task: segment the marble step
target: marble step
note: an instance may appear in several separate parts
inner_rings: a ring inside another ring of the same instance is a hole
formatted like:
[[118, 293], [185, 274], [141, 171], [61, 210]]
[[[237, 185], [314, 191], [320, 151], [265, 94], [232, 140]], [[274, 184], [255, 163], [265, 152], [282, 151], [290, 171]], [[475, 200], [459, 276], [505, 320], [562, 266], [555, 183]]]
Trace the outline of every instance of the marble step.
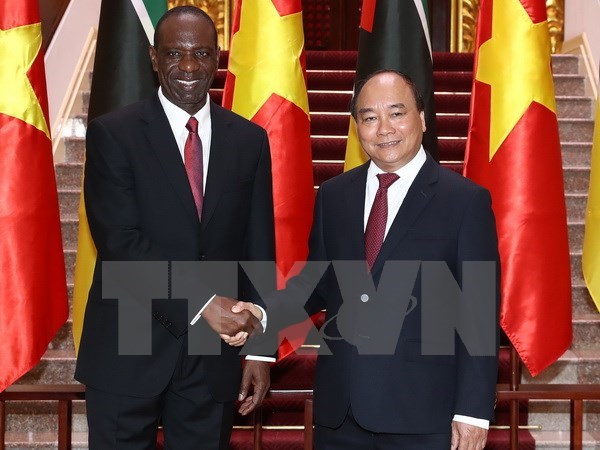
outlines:
[[76, 216], [74, 218], [62, 219], [61, 224], [63, 247], [64, 250], [70, 250], [77, 251], [78, 236], [78, 232], [79, 222]]
[[532, 378], [524, 364], [521, 382], [525, 384], [531, 383], [538, 384], [548, 383], [555, 384], [600, 384], [600, 349], [569, 349], [554, 363], [537, 376]]
[[[5, 438], [6, 448], [13, 450], [28, 450], [32, 449], [39, 450], [57, 450], [57, 436], [55, 432], [41, 432], [37, 433], [20, 431], [16, 432], [6, 432]], [[88, 445], [87, 432], [72, 432], [72, 450], [88, 450]]]
[[565, 199], [567, 211], [567, 219], [569, 223], [575, 223], [579, 222], [583, 223], [585, 221], [586, 209], [587, 205], [588, 193], [584, 192], [585, 193], [569, 193], [565, 194]]
[[18, 380], [16, 384], [71, 384], [75, 382], [73, 376], [75, 368], [75, 357], [74, 350], [70, 349], [60, 350], [49, 349], [45, 353], [40, 362], [32, 369]]
[[[569, 443], [569, 431], [530, 431], [536, 443], [536, 449], [559, 450], [567, 450], [570, 448]], [[584, 432], [582, 450], [600, 450], [600, 432]]]
[[81, 189], [79, 188], [67, 188], [59, 187], [58, 192], [60, 215], [61, 219], [64, 220], [77, 219], [78, 217], [79, 204]]
[[58, 189], [80, 189], [82, 182], [83, 166], [82, 162], [76, 162], [72, 163], [60, 163], [55, 165], [55, 170]]
[[577, 74], [554, 74], [554, 78], [555, 96], [586, 96], [585, 87], [585, 76]]
[[591, 153], [592, 147], [591, 136], [590, 138], [590, 142], [576, 142], [562, 141], [561, 146], [562, 151], [563, 165], [566, 167], [590, 167], [591, 161]]
[[64, 139], [65, 147], [65, 162], [70, 163], [83, 163], [84, 159], [85, 149], [85, 139], [82, 137], [69, 137]]
[[72, 284], [74, 276], [74, 271], [76, 256], [76, 250], [72, 249], [64, 249], [65, 264], [66, 272], [67, 284]]
[[582, 272], [582, 268], [581, 264], [582, 260], [582, 252], [571, 252], [570, 258], [571, 262], [571, 279], [572, 285], [585, 285]]
[[592, 142], [594, 123], [592, 119], [558, 119], [559, 127], [560, 142], [572, 142], [577, 143]]
[[[529, 410], [528, 421], [529, 425], [539, 427], [543, 431], [555, 431], [568, 430], [570, 425], [570, 405], [568, 401], [558, 400], [531, 400], [529, 403]], [[600, 432], [600, 402], [592, 401], [584, 403], [583, 429], [592, 432]]]
[[589, 189], [590, 167], [565, 167], [563, 169], [564, 185], [565, 193], [570, 194], [587, 194]]
[[[49, 432], [58, 431], [58, 417], [57, 412], [58, 402], [54, 401], [11, 401], [6, 403], [6, 411], [7, 415], [6, 428], [7, 432], [17, 432], [25, 430], [30, 433]], [[87, 432], [87, 424], [85, 404], [83, 400], [73, 401], [73, 426], [72, 430], [75, 432]]]
[[556, 96], [557, 108], [557, 116], [560, 118], [579, 118], [588, 119], [592, 117], [593, 107], [593, 102], [591, 97], [585, 97], [569, 94], [568, 95]]
[[73, 327], [72, 319], [70, 317], [67, 322], [60, 328], [47, 348], [50, 350], [65, 350], [74, 351], [74, 346], [72, 333]]
[[564, 54], [556, 54], [552, 55], [551, 62], [553, 74], [579, 74], [580, 58], [578, 55]]
[[[600, 312], [573, 316], [573, 340], [571, 348], [577, 350], [600, 350]], [[600, 382], [600, 373], [598, 374], [598, 382]]]
[[584, 222], [569, 222], [568, 226], [569, 242], [569, 247], [571, 251], [576, 252], [582, 252], [583, 243], [584, 229], [585, 225]]
[[574, 284], [572, 288], [573, 316], [583, 316], [591, 314], [598, 314], [598, 309], [592, 299], [587, 288], [584, 284]]

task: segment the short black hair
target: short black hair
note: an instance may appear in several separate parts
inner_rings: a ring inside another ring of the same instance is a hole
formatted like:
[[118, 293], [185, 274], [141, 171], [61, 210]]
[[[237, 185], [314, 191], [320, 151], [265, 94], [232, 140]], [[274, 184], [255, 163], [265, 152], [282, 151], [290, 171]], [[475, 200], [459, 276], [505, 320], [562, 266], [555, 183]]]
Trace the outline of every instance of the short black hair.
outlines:
[[185, 5], [187, 6], [178, 6], [171, 9], [164, 13], [157, 23], [155, 28], [154, 37], [154, 42], [153, 44], [155, 48], [158, 48], [159, 36], [161, 27], [165, 20], [172, 16], [179, 15], [184, 15], [188, 14], [204, 19], [209, 23], [212, 28], [214, 33], [215, 43], [216, 47], [218, 47], [218, 36], [216, 28], [214, 23], [210, 16], [206, 12], [199, 8], [195, 6]]
[[412, 92], [419, 112], [424, 112], [424, 103], [423, 98], [418, 88], [412, 79], [404, 73], [393, 69], [381, 69], [371, 73], [364, 78], [360, 80], [355, 84], [354, 93], [350, 103], [350, 112], [353, 118], [357, 119], [357, 100], [362, 90], [367, 82], [374, 77], [380, 74], [387, 73], [395, 74], [402, 78], [408, 85]]

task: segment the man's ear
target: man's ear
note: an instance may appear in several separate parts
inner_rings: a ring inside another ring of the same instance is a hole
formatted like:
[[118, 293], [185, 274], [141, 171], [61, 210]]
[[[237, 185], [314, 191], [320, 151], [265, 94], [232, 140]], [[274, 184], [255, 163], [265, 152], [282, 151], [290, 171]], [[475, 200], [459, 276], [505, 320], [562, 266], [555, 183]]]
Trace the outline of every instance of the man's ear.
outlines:
[[156, 71], [158, 70], [157, 63], [157, 52], [154, 46], [150, 45], [152, 46], [149, 46], [149, 54], [152, 65], [154, 71]]
[[427, 128], [426, 126], [426, 122], [424, 114], [424, 111], [421, 111], [419, 114], [421, 119], [422, 125], [422, 131], [425, 132]]

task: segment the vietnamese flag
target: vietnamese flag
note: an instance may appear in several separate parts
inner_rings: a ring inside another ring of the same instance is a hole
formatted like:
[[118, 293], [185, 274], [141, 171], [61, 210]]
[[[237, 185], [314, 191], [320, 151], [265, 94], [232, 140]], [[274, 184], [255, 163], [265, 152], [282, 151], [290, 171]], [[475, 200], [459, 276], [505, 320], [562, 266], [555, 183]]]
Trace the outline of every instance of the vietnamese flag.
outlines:
[[555, 361], [569, 348], [572, 338], [570, 261], [560, 144], [551, 63], [545, 0], [481, 0], [476, 45], [473, 91], [464, 175], [490, 190], [498, 229], [502, 274], [500, 323], [503, 329], [531, 374], [535, 376]]
[[4, 390], [38, 363], [55, 334], [68, 318], [67, 292], [56, 183], [48, 120], [48, 109], [38, 0], [14, 0], [0, 3], [0, 127], [0, 370], [0, 391]]
[[[308, 254], [308, 238], [312, 221], [312, 211], [314, 203], [314, 193], [310, 133], [310, 121], [306, 83], [306, 70], [301, 0], [238, 0], [234, 14], [228, 70], [223, 99], [223, 106], [258, 124], [267, 130], [270, 144], [273, 179], [273, 195], [278, 275], [278, 287], [283, 288], [287, 279], [298, 273], [303, 265], [295, 262], [304, 262]], [[300, 324], [285, 332], [288, 339], [280, 349], [280, 356], [284, 357], [302, 344], [306, 334], [306, 326]]]

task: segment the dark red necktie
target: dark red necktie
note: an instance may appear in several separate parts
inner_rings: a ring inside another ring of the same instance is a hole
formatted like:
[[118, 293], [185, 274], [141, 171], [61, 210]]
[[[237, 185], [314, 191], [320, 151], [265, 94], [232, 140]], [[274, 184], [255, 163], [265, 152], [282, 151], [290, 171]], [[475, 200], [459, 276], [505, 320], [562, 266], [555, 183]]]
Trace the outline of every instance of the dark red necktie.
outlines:
[[388, 199], [387, 194], [388, 188], [400, 177], [394, 173], [383, 173], [377, 175], [379, 182], [379, 187], [376, 193], [375, 198], [369, 216], [365, 232], [365, 249], [367, 262], [370, 271], [375, 262], [384, 240], [388, 214]]
[[191, 116], [186, 126], [189, 132], [184, 149], [184, 159], [186, 171], [192, 191], [198, 214], [199, 219], [201, 218], [203, 199], [203, 166], [202, 143], [198, 133], [198, 120]]

